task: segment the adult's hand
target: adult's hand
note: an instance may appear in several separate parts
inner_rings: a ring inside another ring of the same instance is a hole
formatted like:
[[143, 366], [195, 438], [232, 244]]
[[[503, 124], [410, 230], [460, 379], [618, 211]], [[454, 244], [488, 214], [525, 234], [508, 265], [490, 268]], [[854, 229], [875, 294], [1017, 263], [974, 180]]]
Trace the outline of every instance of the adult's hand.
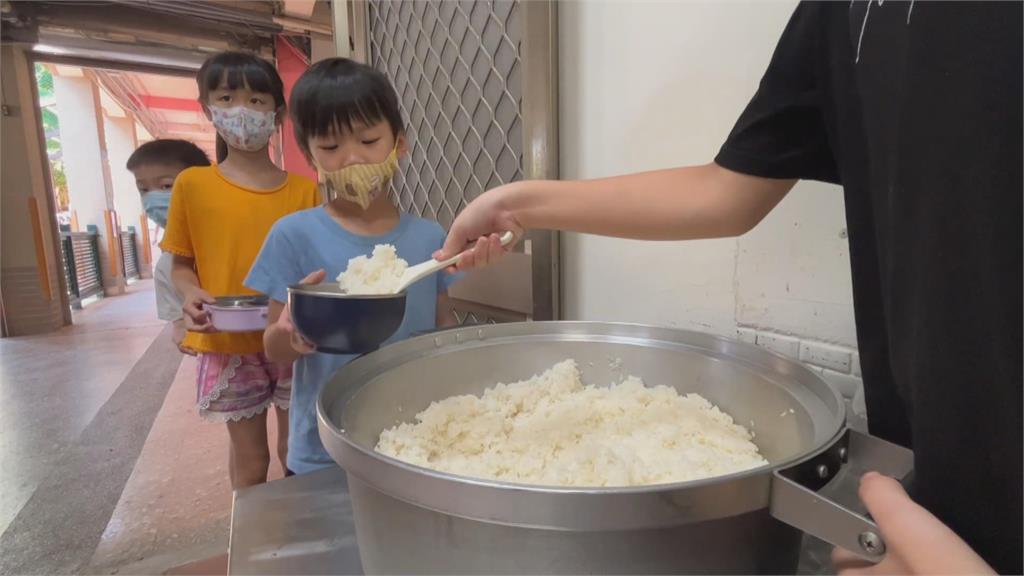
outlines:
[[513, 183], [493, 189], [482, 195], [466, 206], [453, 222], [443, 248], [434, 254], [434, 259], [441, 260], [450, 258], [462, 252], [455, 266], [459, 271], [488, 265], [498, 260], [515, 245], [515, 241], [504, 247], [500, 243], [500, 236], [507, 231], [511, 231], [518, 240], [524, 233], [523, 227], [503, 205], [503, 199], [518, 183]]
[[996, 574], [989, 565], [950, 529], [929, 512], [911, 500], [898, 481], [874, 472], [869, 472], [861, 479], [859, 495], [881, 530], [887, 549], [884, 560], [874, 565], [843, 549], [835, 549], [831, 557], [838, 575], [845, 576], [893, 574], [907, 575], [928, 574]]

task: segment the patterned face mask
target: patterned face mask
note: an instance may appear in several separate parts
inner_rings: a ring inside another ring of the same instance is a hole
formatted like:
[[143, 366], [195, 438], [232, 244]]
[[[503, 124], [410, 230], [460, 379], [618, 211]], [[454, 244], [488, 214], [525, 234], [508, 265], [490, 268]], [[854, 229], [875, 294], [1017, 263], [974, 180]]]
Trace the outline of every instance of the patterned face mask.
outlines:
[[384, 161], [376, 164], [359, 164], [351, 165], [336, 171], [326, 171], [317, 165], [319, 178], [324, 195], [328, 202], [340, 198], [360, 205], [364, 210], [378, 197], [385, 192], [391, 179], [398, 168], [397, 145]]
[[260, 150], [266, 147], [277, 127], [275, 123], [276, 113], [272, 111], [268, 112], [255, 111], [243, 106], [229, 108], [210, 107], [212, 122], [218, 133], [230, 147], [251, 152]]

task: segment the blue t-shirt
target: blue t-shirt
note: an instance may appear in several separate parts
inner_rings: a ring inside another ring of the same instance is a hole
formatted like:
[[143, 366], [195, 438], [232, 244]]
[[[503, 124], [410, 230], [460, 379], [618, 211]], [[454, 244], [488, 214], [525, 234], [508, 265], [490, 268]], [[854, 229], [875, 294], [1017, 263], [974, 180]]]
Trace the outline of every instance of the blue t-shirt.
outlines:
[[[309, 274], [321, 268], [326, 271], [326, 281], [330, 282], [346, 269], [350, 259], [362, 255], [369, 255], [376, 244], [393, 244], [398, 255], [411, 265], [426, 261], [444, 242], [446, 232], [435, 222], [403, 213], [397, 226], [388, 233], [380, 236], [360, 236], [345, 230], [321, 206], [288, 215], [274, 224], [245, 281], [247, 287], [280, 302], [287, 302], [287, 287], [298, 282]], [[295, 362], [290, 410], [287, 467], [299, 475], [335, 465], [322, 445], [317, 428], [316, 404], [322, 387], [336, 371], [357, 356], [314, 353], [302, 357]], [[417, 332], [436, 328], [436, 299], [456, 277], [440, 272], [415, 284], [407, 290], [407, 302], [404, 320], [397, 332], [388, 342], [404, 339]]]

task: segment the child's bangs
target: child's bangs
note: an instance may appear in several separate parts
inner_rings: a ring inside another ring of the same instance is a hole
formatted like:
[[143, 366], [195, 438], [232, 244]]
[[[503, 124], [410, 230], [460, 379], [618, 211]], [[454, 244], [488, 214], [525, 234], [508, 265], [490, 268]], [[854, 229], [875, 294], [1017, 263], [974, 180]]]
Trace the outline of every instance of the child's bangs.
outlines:
[[371, 126], [387, 119], [382, 106], [374, 94], [367, 91], [354, 90], [349, 86], [343, 88], [339, 86], [337, 90], [321, 90], [312, 103], [309, 117], [303, 119], [306, 133], [319, 137], [327, 136], [336, 131], [342, 133], [351, 132], [356, 124]]
[[252, 91], [274, 95], [275, 91], [275, 80], [268, 71], [269, 64], [266, 66], [245, 55], [238, 58], [228, 57], [215, 59], [210, 62], [203, 79], [203, 84], [207, 93], [222, 88], [235, 89], [248, 87]]
[[297, 81], [292, 92], [290, 102], [291, 114], [297, 142], [307, 156], [311, 157], [309, 139], [344, 135], [352, 132], [357, 125], [373, 126], [386, 121], [394, 136], [398, 136], [404, 129], [401, 112], [396, 93], [385, 76], [371, 67], [343, 58], [332, 58], [315, 63]]

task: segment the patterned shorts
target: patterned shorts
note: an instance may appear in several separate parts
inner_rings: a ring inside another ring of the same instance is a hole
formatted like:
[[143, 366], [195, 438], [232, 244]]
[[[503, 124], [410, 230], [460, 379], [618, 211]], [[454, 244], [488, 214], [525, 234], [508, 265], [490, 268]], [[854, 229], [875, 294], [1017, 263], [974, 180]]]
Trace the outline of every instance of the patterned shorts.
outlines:
[[218, 422], [237, 421], [260, 414], [273, 404], [282, 409], [287, 409], [290, 405], [292, 366], [270, 362], [263, 353], [240, 355], [213, 353], [203, 353], [199, 355], [197, 385], [197, 402], [200, 415], [205, 419]]

